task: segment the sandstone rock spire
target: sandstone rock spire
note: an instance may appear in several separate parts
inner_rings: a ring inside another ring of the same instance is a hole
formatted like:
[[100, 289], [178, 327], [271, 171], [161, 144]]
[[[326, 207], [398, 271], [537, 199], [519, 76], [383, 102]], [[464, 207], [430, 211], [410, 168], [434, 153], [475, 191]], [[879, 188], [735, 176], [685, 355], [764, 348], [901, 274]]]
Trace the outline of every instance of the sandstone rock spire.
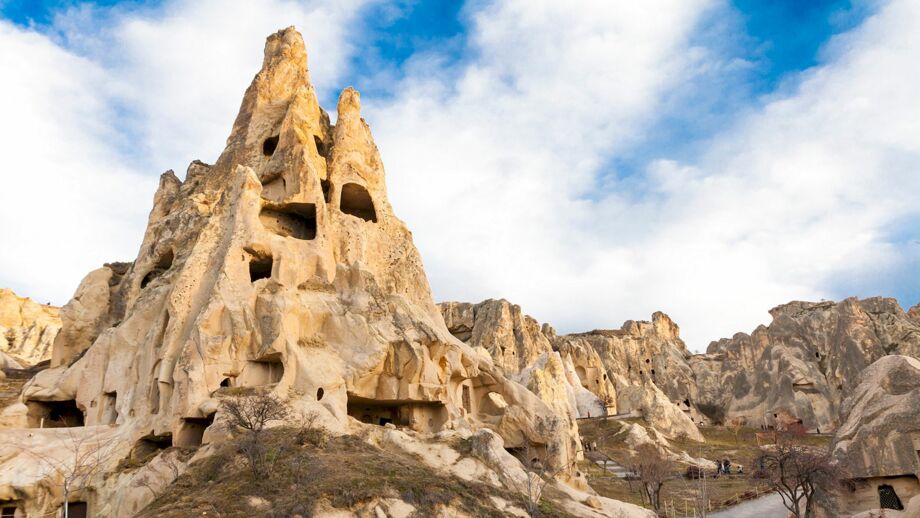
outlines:
[[487, 357], [450, 335], [432, 298], [422, 263], [406, 225], [396, 217], [387, 197], [383, 164], [367, 123], [361, 118], [359, 93], [350, 87], [340, 93], [336, 126], [320, 107], [306, 67], [306, 53], [301, 35], [291, 27], [268, 37], [263, 65], [247, 90], [224, 152], [214, 165], [193, 161], [183, 182], [170, 171], [162, 175], [139, 252], [132, 264], [112, 264], [89, 274], [63, 312], [63, 329], [54, 345], [54, 367], [38, 374], [23, 390], [21, 405], [4, 413], [4, 421], [33, 427], [66, 410], [72, 424], [117, 425], [119, 440], [130, 443], [144, 437], [181, 446], [195, 446], [220, 437], [211, 424], [222, 419], [219, 401], [241, 390], [267, 390], [290, 402], [300, 415], [312, 415], [342, 433], [367, 424], [391, 424], [424, 433], [452, 429], [492, 428], [509, 448], [532, 446], [544, 451], [551, 466], [567, 466], [581, 448], [573, 419], [558, 415], [527, 388], [507, 378]]

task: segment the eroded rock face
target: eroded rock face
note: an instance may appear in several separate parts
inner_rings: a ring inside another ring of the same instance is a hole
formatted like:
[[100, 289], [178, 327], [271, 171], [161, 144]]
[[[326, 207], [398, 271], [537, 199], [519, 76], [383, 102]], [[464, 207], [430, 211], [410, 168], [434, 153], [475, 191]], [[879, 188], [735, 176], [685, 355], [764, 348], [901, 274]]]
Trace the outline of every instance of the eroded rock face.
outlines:
[[590, 351], [594, 351], [602, 362], [607, 378], [592, 376], [586, 370], [588, 381], [586, 388], [608, 394], [611, 390], [603, 388], [604, 380], [612, 383], [616, 395], [616, 413], [627, 413], [639, 410], [629, 401], [637, 401], [633, 396], [626, 401], [618, 394], [626, 387], [654, 385], [662, 391], [670, 401], [691, 419], [701, 419], [695, 409], [696, 389], [693, 373], [688, 364], [690, 354], [680, 337], [678, 327], [665, 313], [657, 312], [652, 316], [652, 321], [626, 321], [619, 330], [600, 330], [561, 336], [554, 339], [554, 344], [560, 351], [568, 351], [575, 358], [592, 356]]
[[[598, 331], [559, 336], [547, 325], [540, 326], [535, 319], [523, 314], [520, 307], [503, 300], [489, 300], [476, 304], [450, 302], [439, 305], [451, 332], [471, 345], [485, 348], [499, 365], [505, 364], [510, 372], [520, 371], [522, 375], [543, 369], [549, 351], [554, 351], [567, 373], [569, 399], [575, 399], [576, 416], [583, 417], [635, 412], [647, 418], [652, 426], [670, 437], [682, 435], [698, 440], [703, 440], [693, 421], [695, 392], [693, 373], [687, 363], [689, 353], [679, 335], [679, 328], [663, 313], [655, 313], [651, 322], [627, 321], [620, 330]], [[520, 381], [530, 384], [529, 378]]]
[[17, 364], [34, 365], [50, 358], [52, 351], [52, 345], [62, 325], [58, 307], [39, 304], [30, 299], [17, 296], [11, 289], [0, 289], [0, 354], [4, 353], [15, 360]]
[[489, 352], [496, 364], [509, 373], [515, 373], [532, 364], [545, 353], [552, 351], [552, 345], [536, 320], [522, 312], [520, 306], [512, 304], [506, 300], [489, 299], [477, 304], [454, 302], [446, 302], [439, 305], [447, 327], [454, 336], [473, 347], [483, 347]]
[[24, 389], [22, 399], [28, 410], [20, 422], [32, 426], [67, 405], [68, 412], [79, 412], [86, 425], [119, 425], [121, 440], [136, 440], [143, 436], [168, 437], [177, 446], [194, 446], [212, 439], [211, 421], [222, 419], [217, 402], [223, 387], [270, 389], [303, 413], [320, 413], [347, 432], [351, 418], [376, 424], [391, 423], [421, 432], [489, 428], [496, 431], [509, 449], [527, 444], [542, 448], [550, 465], [567, 466], [580, 447], [566, 415], [557, 415], [543, 400], [505, 375], [502, 368], [450, 334], [433, 300], [421, 261], [406, 225], [395, 216], [386, 195], [383, 164], [367, 125], [361, 117], [359, 94], [350, 87], [341, 93], [335, 127], [319, 105], [306, 67], [306, 52], [300, 34], [290, 28], [268, 37], [262, 68], [247, 91], [224, 152], [213, 166], [193, 161], [183, 182], [170, 171], [162, 175], [139, 254], [131, 264], [110, 265], [89, 274], [63, 311], [64, 328], [56, 340], [52, 368], [38, 374]]
[[890, 354], [881, 358], [863, 371], [856, 386], [842, 404], [840, 425], [834, 437], [831, 447], [835, 460], [848, 471], [849, 482], [847, 488], [833, 488], [819, 498], [824, 516], [848, 516], [862, 513], [878, 516], [882, 495], [895, 495], [908, 512], [905, 516], [913, 516], [920, 507], [920, 454], [920, 376], [920, 359]]
[[920, 322], [909, 318], [894, 299], [876, 298], [861, 300], [851, 298], [840, 302], [793, 302], [771, 309], [772, 324], [758, 328], [750, 335], [742, 334], [710, 344], [706, 355], [691, 360], [699, 389], [700, 404], [724, 408], [726, 417], [745, 416], [752, 425], [774, 426], [779, 415], [787, 413], [802, 421], [807, 429], [831, 432], [836, 427], [842, 399], [854, 389], [860, 372], [882, 356], [893, 354], [920, 357]]
[[832, 448], [835, 458], [846, 466], [852, 478], [889, 477], [911, 475], [920, 476], [920, 456], [916, 455], [920, 448], [920, 360], [908, 356], [892, 355], [883, 357], [867, 368], [859, 378], [859, 383], [842, 405], [841, 424], [834, 437]]

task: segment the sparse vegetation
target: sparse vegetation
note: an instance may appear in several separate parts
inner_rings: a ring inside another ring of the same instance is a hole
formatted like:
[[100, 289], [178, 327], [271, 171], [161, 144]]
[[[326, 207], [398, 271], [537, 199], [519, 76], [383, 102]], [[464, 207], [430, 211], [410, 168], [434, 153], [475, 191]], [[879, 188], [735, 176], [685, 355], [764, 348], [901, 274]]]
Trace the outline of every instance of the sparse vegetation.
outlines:
[[629, 465], [630, 471], [634, 473], [651, 508], [657, 512], [661, 511], [661, 488], [666, 481], [671, 478], [676, 470], [676, 466], [652, 444], [642, 444], [632, 453]]
[[[755, 430], [747, 427], [739, 429], [737, 435], [726, 427], [718, 426], [704, 426], [699, 429], [707, 441], [703, 444], [687, 440], [674, 440], [670, 442], [675, 450], [682, 450], [694, 457], [713, 460], [730, 459], [734, 465], [743, 465], [747, 471], [761, 451], [757, 444]], [[725, 508], [757, 496], [767, 489], [750, 485], [747, 475], [716, 476], [709, 470], [705, 486], [707, 509], [716, 510]], [[624, 467], [629, 467], [630, 450], [617, 434], [625, 422], [633, 423], [637, 420], [580, 420], [579, 425], [583, 438], [596, 442], [599, 450], [609, 455], [612, 460]], [[642, 495], [640, 485], [635, 482], [615, 477], [589, 459], [578, 466], [588, 476], [589, 482], [601, 495], [647, 507], [651, 507]], [[677, 465], [671, 479], [665, 482], [661, 489], [661, 505], [692, 515], [695, 507], [699, 511], [701, 498], [699, 494], [701, 489], [696, 479], [687, 479], [683, 476], [687, 470], [687, 465]], [[801, 437], [802, 443], [821, 449], [826, 449], [831, 436], [810, 434]]]
[[845, 473], [831, 461], [831, 455], [827, 450], [804, 444], [802, 440], [803, 434], [793, 432], [779, 434], [776, 444], [765, 448], [762, 454], [753, 461], [752, 481], [780, 494], [784, 505], [796, 518], [813, 516], [813, 498], [818, 486], [829, 487], [845, 478]]
[[262, 440], [262, 433], [269, 422], [286, 420], [292, 414], [288, 404], [272, 394], [258, 394], [234, 398], [225, 399], [221, 404], [227, 418], [226, 425], [232, 429], [236, 428], [244, 430], [244, 435], [240, 443], [240, 450], [247, 456], [253, 475], [257, 477], [265, 474], [281, 452], [270, 452], [264, 446]]
[[[465, 481], [432, 469], [411, 455], [381, 450], [353, 436], [330, 437], [316, 430], [308, 433], [299, 428], [277, 428], [264, 430], [262, 439], [267, 455], [272, 458], [272, 465], [263, 476], [254, 476], [247, 468], [247, 458], [240, 452], [241, 438], [218, 447], [214, 455], [192, 465], [165, 493], [142, 512], [140, 516], [175, 517], [218, 513], [223, 517], [249, 517], [257, 513], [247, 503], [247, 496], [256, 496], [269, 502], [272, 508], [257, 512], [260, 516], [310, 516], [316, 504], [324, 501], [336, 508], [352, 508], [386, 498], [400, 498], [414, 506], [418, 516], [435, 516], [439, 507], [449, 505], [477, 517], [502, 517], [502, 513], [495, 509], [490, 497], [497, 496], [524, 507], [523, 497], [515, 493], [481, 483]], [[543, 499], [540, 516], [549, 518], [570, 516]]]

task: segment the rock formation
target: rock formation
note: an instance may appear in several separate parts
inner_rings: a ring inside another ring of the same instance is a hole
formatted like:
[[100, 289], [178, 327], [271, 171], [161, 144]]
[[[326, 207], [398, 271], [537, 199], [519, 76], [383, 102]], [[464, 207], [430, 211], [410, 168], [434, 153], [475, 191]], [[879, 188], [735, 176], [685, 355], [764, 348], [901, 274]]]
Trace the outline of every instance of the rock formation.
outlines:
[[490, 299], [477, 304], [454, 302], [446, 302], [439, 305], [447, 327], [454, 336], [473, 347], [482, 347], [491, 355], [497, 365], [504, 369], [506, 373], [516, 373], [525, 368], [532, 365], [544, 354], [553, 350], [549, 340], [543, 333], [540, 325], [536, 320], [522, 312], [520, 306], [512, 304], [505, 300]]
[[883, 357], [864, 370], [858, 378], [858, 383], [842, 406], [841, 416], [842, 422], [835, 435], [832, 445], [834, 457], [850, 473], [852, 489], [840, 491], [836, 496], [836, 507], [830, 515], [842, 516], [879, 508], [879, 504], [898, 499], [903, 509], [908, 506], [908, 501], [920, 509], [920, 413], [920, 359], [904, 356], [892, 355]]
[[550, 340], [538, 322], [522, 312], [520, 307], [505, 300], [490, 299], [477, 304], [449, 302], [439, 305], [449, 331], [456, 337], [491, 358], [506, 375], [521, 383], [537, 395], [558, 414], [567, 416], [570, 433], [577, 434], [576, 418], [589, 415], [600, 416], [606, 412], [604, 403], [591, 392], [582, 387], [572, 363], [553, 350]]
[[[693, 422], [704, 421], [695, 408], [696, 390], [693, 373], [688, 364], [690, 354], [679, 335], [679, 328], [666, 314], [658, 312], [652, 315], [652, 321], [626, 321], [619, 330], [598, 330], [561, 336], [554, 339], [554, 346], [573, 358], [589, 358], [596, 352], [605, 370], [592, 376], [587, 365], [583, 366], [587, 378], [586, 389], [599, 388], [602, 393], [611, 393], [610, 388], [604, 388], [605, 383], [612, 384], [616, 399], [616, 412], [622, 414], [637, 412], [650, 419], [654, 417], [660, 420], [649, 423], [668, 436], [684, 435], [702, 440]], [[582, 366], [578, 360], [576, 366]]]
[[568, 392], [576, 398], [577, 415], [581, 417], [605, 415], [609, 412], [636, 413], [646, 418], [652, 427], [670, 437], [682, 435], [698, 440], [703, 440], [691, 417], [694, 413], [695, 385], [687, 359], [690, 355], [679, 335], [679, 328], [664, 313], [655, 313], [652, 322], [627, 321], [620, 330], [590, 332], [559, 336], [548, 325], [541, 326], [532, 318], [522, 313], [520, 307], [503, 300], [489, 300], [476, 304], [451, 302], [439, 304], [450, 332], [472, 346], [483, 347], [508, 372], [520, 372], [525, 375], [546, 365], [546, 356], [559, 355], [559, 366], [569, 371]]
[[0, 355], [4, 354], [16, 360], [17, 364], [34, 365], [50, 358], [54, 340], [61, 328], [61, 320], [58, 307], [39, 304], [30, 299], [17, 296], [11, 289], [0, 289]]
[[920, 358], [920, 321], [909, 318], [895, 300], [883, 298], [849, 299], [839, 302], [792, 302], [770, 310], [773, 320], [769, 326], [760, 326], [750, 335], [742, 333], [710, 344], [706, 355], [694, 357], [691, 361], [698, 388], [698, 404], [704, 407], [723, 409], [726, 417], [743, 416], [754, 426], [773, 426], [780, 415], [786, 413], [800, 419], [809, 430], [831, 431], [837, 426], [841, 400], [854, 389], [860, 372], [879, 358], [893, 353]]
[[[557, 356], [547, 357], [545, 369], [530, 376], [530, 385], [543, 399], [503, 373], [515, 365], [504, 357], [500, 364], [451, 335], [433, 301], [420, 258], [405, 224], [396, 217], [386, 195], [383, 164], [367, 125], [361, 117], [359, 93], [349, 87], [340, 94], [335, 126], [319, 105], [307, 70], [304, 43], [291, 27], [267, 38], [263, 65], [245, 95], [225, 149], [214, 165], [193, 161], [183, 182], [171, 171], [162, 175], [139, 254], [132, 263], [112, 263], [87, 275], [70, 302], [61, 311], [63, 329], [55, 341], [51, 368], [40, 373], [24, 387], [21, 403], [7, 409], [3, 422], [24, 427], [63, 425], [91, 431], [103, 424], [121, 452], [141, 440], [192, 448], [221, 437], [210, 424], [222, 421], [220, 399], [235, 389], [266, 389], [289, 402], [299, 414], [316, 416], [338, 434], [370, 424], [395, 425], [416, 432], [495, 430], [505, 448], [537, 448], [553, 468], [566, 468], [581, 450], [572, 415], [559, 415], [543, 401], [568, 401], [557, 382], [567, 375]], [[38, 493], [54, 483], [27, 469], [28, 474], [0, 480], [0, 490], [29, 496], [28, 512], [50, 512], [60, 503], [59, 495]], [[89, 494], [91, 507], [125, 499], [122, 485]], [[1, 456], [8, 463], [25, 462], [21, 456]], [[55, 430], [29, 430], [35, 438]], [[552, 352], [543, 338], [541, 355]]]

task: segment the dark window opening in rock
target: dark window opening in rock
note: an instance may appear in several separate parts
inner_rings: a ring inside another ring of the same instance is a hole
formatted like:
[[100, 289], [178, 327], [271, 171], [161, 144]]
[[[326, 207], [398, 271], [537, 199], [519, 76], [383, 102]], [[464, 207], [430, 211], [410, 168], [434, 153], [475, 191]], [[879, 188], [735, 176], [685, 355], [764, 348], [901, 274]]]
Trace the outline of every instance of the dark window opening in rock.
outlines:
[[650, 359], [645, 359], [645, 363], [648, 363], [646, 364], [650, 363]]
[[373, 201], [366, 188], [356, 183], [349, 183], [342, 186], [340, 201], [340, 210], [344, 213], [350, 215], [372, 222], [377, 222], [377, 219]]
[[316, 396], [317, 401], [322, 400], [322, 399], [324, 395], [324, 390], [321, 386], [320, 388], [318, 388]]
[[471, 403], [471, 388], [467, 385], [462, 385], [462, 405], [465, 410], [468, 414], [472, 412]]
[[655, 373], [655, 369], [651, 369], [650, 371], [651, 375], [653, 375], [654, 377]]
[[101, 422], [103, 424], [116, 424], [118, 416], [117, 407], [117, 393], [115, 392], [103, 393], [103, 406], [102, 413], [103, 411]]
[[327, 204], [331, 202], [331, 196], [332, 186], [331, 182], [327, 179], [328, 180], [321, 180], [321, 187], [323, 195], [324, 200]]
[[279, 355], [271, 355], [260, 359], [246, 362], [244, 369], [234, 381], [235, 386], [242, 387], [261, 387], [273, 385], [279, 383], [283, 377], [285, 371], [284, 366]]
[[505, 450], [512, 455], [520, 460], [524, 459], [526, 455], [526, 448], [522, 447], [506, 447]]
[[690, 402], [689, 399], [685, 399], [683, 402], [685, 405], [689, 407], [690, 406]]
[[164, 273], [171, 268], [174, 258], [174, 254], [172, 250], [167, 250], [164, 254], [160, 256], [152, 268], [143, 278], [140, 285], [143, 290], [146, 286], [151, 282], [162, 275]]
[[819, 352], [815, 352], [815, 357], [820, 359], [820, 354]]
[[17, 508], [18, 507], [4, 504], [0, 504], [0, 518], [15, 518]]
[[391, 400], [378, 400], [357, 396], [351, 393], [347, 393], [347, 411], [348, 415], [366, 424], [383, 425], [391, 423], [399, 427], [409, 427], [418, 431], [439, 431], [447, 419], [446, 407], [439, 401]]
[[273, 265], [273, 260], [271, 256], [251, 256], [249, 264], [249, 273], [251, 282], [255, 282], [261, 279], [267, 279], [271, 277]]
[[278, 206], [272, 206], [264, 207], [260, 213], [260, 220], [264, 228], [281, 236], [304, 240], [313, 240], [316, 236], [317, 228], [315, 204], [309, 203], [291, 203]]
[[221, 381], [220, 386], [221, 387], [231, 387], [230, 378], [225, 378]]
[[151, 434], [143, 437], [136, 442], [130, 453], [130, 460], [140, 463], [144, 463], [151, 458], [160, 452], [173, 446], [172, 435], [168, 434], [158, 435]]
[[273, 155], [277, 148], [279, 140], [279, 136], [273, 136], [266, 139], [263, 143], [262, 150], [264, 155], [269, 157]]
[[49, 428], [72, 427], [80, 427], [84, 426], [84, 414], [77, 406], [75, 400], [68, 400], [64, 401], [27, 401], [26, 405], [28, 409], [28, 418], [29, 426], [33, 428]]
[[318, 154], [324, 158], [328, 158], [328, 155], [326, 146], [318, 135], [314, 135], [314, 140]]
[[880, 508], [884, 509], [903, 510], [904, 508], [892, 485], [879, 485], [878, 489]]
[[67, 508], [67, 514], [68, 518], [87, 518], [88, 514], [88, 504], [85, 502], [69, 502]]
[[607, 373], [603, 374], [603, 379], [606, 380], [607, 380], [607, 374], [605, 374]]
[[778, 414], [774, 413], [773, 416], [775, 418], [779, 417], [778, 416]]
[[201, 418], [186, 418], [182, 419], [182, 423], [178, 432], [178, 436], [175, 441], [175, 445], [184, 448], [194, 448], [202, 445], [204, 434], [207, 428], [213, 424], [214, 418], [213, 414], [209, 416]]

